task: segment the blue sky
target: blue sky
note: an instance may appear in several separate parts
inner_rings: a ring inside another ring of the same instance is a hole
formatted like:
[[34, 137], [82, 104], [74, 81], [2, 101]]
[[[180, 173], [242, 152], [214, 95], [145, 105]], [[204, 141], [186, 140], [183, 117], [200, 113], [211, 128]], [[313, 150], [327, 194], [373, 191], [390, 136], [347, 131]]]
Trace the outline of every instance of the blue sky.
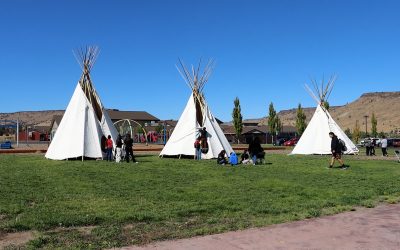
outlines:
[[234, 97], [240, 98], [244, 119], [266, 116], [268, 105], [272, 100], [277, 110], [293, 108], [299, 103], [305, 106], [315, 106], [314, 102], [302, 87], [311, 77], [320, 78], [336, 72], [338, 79], [330, 100], [331, 105], [341, 105], [354, 100], [363, 93], [377, 91], [398, 91], [400, 84], [400, 1], [285, 0], [267, 1], [246, 0], [158, 1], [99, 1], [48, 0], [36, 1], [5, 0], [0, 2], [0, 83], [1, 89], [0, 112], [11, 112], [27, 110], [65, 109], [82, 72], [73, 55], [72, 50], [81, 46], [96, 44], [102, 49], [92, 72], [92, 79], [106, 107], [124, 110], [145, 110], [162, 119], [178, 119], [187, 101], [190, 91], [174, 67], [179, 56], [188, 64], [196, 63], [200, 57], [204, 59], [212, 57], [217, 61], [216, 68], [205, 89], [206, 98], [214, 114], [222, 120], [230, 120]]

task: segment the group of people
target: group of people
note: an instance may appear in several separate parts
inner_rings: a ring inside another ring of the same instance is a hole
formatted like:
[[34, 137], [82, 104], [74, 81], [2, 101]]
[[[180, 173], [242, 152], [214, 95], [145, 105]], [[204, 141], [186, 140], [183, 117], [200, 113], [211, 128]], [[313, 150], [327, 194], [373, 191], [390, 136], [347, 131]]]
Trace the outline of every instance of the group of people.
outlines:
[[373, 139], [369, 137], [366, 139], [365, 139], [364, 143], [366, 150], [366, 155], [369, 156], [373, 156], [377, 155], [375, 153], [375, 147], [377, 146], [376, 144], [376, 140]]
[[261, 145], [260, 141], [258, 137], [257, 137], [249, 144], [248, 149], [245, 149], [241, 155], [241, 160], [242, 161], [238, 162], [236, 154], [233, 151], [230, 155], [228, 161], [227, 155], [225, 150], [223, 150], [218, 154], [217, 161], [218, 164], [223, 165], [230, 163], [231, 165], [235, 165], [239, 163], [243, 164], [250, 164], [255, 165], [260, 161], [261, 161], [265, 158], [265, 154], [264, 150]]
[[[366, 150], [366, 155], [369, 156], [376, 156], [375, 147], [378, 146], [375, 139], [368, 137], [369, 138], [365, 139], [364, 143]], [[383, 136], [380, 142], [380, 146], [382, 151], [382, 156], [388, 156], [387, 150], [388, 144], [388, 142], [386, 136]]]
[[106, 157], [104, 158], [108, 161], [114, 161], [114, 155], [115, 157], [115, 161], [120, 163], [122, 159], [125, 159], [128, 164], [131, 158], [134, 163], [138, 163], [135, 158], [134, 154], [133, 153], [133, 138], [132, 140], [130, 133], [126, 133], [124, 140], [120, 134], [118, 136], [115, 143], [115, 151], [113, 155], [114, 144], [113, 146], [113, 141], [110, 134], [108, 137], [103, 136], [101, 140], [102, 150], [104, 154], [105, 152]]

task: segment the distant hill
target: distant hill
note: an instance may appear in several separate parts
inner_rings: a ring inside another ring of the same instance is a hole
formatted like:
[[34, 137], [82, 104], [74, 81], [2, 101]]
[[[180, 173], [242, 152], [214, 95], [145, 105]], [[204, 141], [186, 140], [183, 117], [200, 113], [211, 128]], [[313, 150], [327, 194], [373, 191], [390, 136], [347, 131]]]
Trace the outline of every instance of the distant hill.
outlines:
[[[400, 128], [400, 92], [375, 92], [373, 93], [368, 93], [364, 94], [355, 101], [342, 106], [338, 106], [330, 107], [329, 111], [331, 115], [343, 130], [348, 128], [352, 131], [355, 126], [357, 120], [358, 120], [361, 130], [365, 131], [365, 115], [369, 116], [367, 123], [369, 132], [371, 127], [371, 121], [370, 121], [372, 113], [375, 113], [378, 123], [378, 132], [390, 132]], [[291, 109], [289, 110], [281, 110], [278, 114], [284, 125], [295, 125], [296, 117], [296, 109]], [[304, 108], [304, 111], [307, 117], [307, 122], [311, 119], [314, 112], [315, 112], [315, 108]], [[261, 123], [266, 124], [267, 119], [263, 118]]]
[[28, 125], [45, 126], [50, 126], [54, 115], [62, 115], [64, 114], [64, 110], [47, 110], [43, 111], [25, 111], [10, 113], [0, 113], [0, 120], [15, 120], [19, 119], [21, 123], [30, 124]]
[[[365, 131], [365, 115], [369, 115], [368, 122], [368, 130], [370, 130], [370, 117], [374, 111], [378, 121], [378, 131], [390, 132], [400, 128], [400, 92], [376, 92], [372, 93], [366, 93], [356, 100], [343, 106], [336, 106], [330, 107], [330, 113], [335, 120], [344, 131], [347, 127], [352, 130], [358, 120], [361, 130]], [[61, 115], [65, 112], [62, 110], [49, 110], [45, 111], [26, 111], [11, 113], [0, 113], [0, 120], [4, 119], [15, 120], [19, 117], [20, 121], [30, 124], [40, 126], [49, 126], [54, 115]], [[296, 108], [288, 110], [283, 110], [278, 113], [284, 125], [289, 125], [294, 126], [296, 118]], [[305, 113], [309, 122], [316, 108], [304, 108]], [[261, 118], [261, 124], [267, 124], [267, 118]]]

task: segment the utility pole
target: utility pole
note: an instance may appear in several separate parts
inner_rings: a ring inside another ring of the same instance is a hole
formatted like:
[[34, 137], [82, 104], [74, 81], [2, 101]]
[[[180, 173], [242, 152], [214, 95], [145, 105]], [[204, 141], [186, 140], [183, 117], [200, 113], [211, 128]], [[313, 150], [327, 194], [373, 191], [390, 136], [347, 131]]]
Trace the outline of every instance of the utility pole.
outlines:
[[366, 136], [368, 134], [367, 125], [367, 121], [369, 116], [367, 115], [364, 116], [365, 120], [365, 130]]

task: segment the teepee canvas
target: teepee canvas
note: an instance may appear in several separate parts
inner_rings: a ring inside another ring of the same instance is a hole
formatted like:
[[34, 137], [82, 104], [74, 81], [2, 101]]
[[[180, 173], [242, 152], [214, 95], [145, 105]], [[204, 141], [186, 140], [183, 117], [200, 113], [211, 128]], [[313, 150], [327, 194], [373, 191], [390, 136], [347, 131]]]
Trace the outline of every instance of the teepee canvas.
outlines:
[[211, 59], [204, 69], [204, 71], [200, 76], [200, 65], [196, 68], [192, 67], [191, 73], [180, 60], [181, 69], [178, 68], [184, 79], [191, 89], [192, 92], [184, 110], [172, 134], [160, 154], [160, 156], [194, 156], [195, 152], [194, 145], [199, 129], [205, 126], [208, 133], [208, 152], [202, 154], [202, 159], [207, 159], [216, 158], [221, 150], [225, 150], [228, 155], [233, 151], [230, 145], [216, 120], [206, 102], [202, 91], [211, 73], [214, 64]]
[[78, 54], [83, 72], [58, 128], [50, 145], [45, 156], [47, 159], [60, 160], [81, 157], [83, 161], [84, 157], [93, 158], [102, 158], [101, 141], [101, 137], [111, 135], [114, 143], [118, 134], [106, 110], [102, 104], [99, 97], [94, 88], [90, 76], [90, 72], [96, 59], [98, 52], [98, 47], [89, 47], [84, 50], [79, 50]]
[[355, 154], [359, 152], [358, 148], [353, 143], [333, 119], [326, 108], [325, 104], [332, 90], [335, 79], [335, 77], [331, 77], [325, 87], [323, 83], [320, 89], [314, 80], [313, 83], [319, 98], [312, 92], [308, 86], [306, 86], [312, 97], [316, 100], [318, 105], [314, 114], [307, 127], [291, 154], [302, 154], [306, 155], [317, 154], [331, 154], [331, 139], [328, 132], [332, 132], [345, 143], [347, 150], [344, 154]]

